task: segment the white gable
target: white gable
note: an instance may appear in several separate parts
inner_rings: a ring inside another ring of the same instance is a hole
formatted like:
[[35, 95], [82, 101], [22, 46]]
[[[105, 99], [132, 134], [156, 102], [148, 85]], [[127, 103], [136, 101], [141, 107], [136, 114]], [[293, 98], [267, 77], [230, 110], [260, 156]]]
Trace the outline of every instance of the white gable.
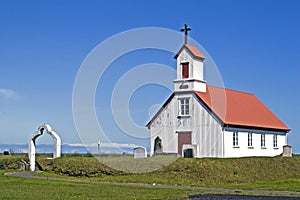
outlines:
[[177, 58], [177, 79], [179, 80], [183, 79], [182, 74], [182, 63], [189, 63], [189, 79], [194, 79], [204, 81], [204, 65], [203, 60], [200, 59], [194, 56], [193, 55], [187, 48], [184, 48], [180, 53]]

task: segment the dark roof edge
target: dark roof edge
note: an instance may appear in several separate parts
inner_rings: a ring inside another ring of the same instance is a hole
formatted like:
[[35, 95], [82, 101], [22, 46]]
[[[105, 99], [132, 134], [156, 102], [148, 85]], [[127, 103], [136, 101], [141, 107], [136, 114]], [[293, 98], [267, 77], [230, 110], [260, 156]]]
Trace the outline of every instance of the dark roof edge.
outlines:
[[224, 123], [223, 128], [230, 128], [245, 129], [254, 129], [264, 131], [279, 132], [284, 132], [286, 133], [290, 131], [292, 129], [280, 129], [264, 127], [255, 126], [239, 125], [229, 124], [225, 124]]

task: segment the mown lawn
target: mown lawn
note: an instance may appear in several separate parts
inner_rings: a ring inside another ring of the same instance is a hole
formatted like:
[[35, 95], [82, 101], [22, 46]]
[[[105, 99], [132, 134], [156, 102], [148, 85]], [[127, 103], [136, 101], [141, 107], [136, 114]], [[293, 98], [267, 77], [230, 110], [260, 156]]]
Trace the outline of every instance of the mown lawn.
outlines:
[[224, 185], [223, 188], [233, 189], [250, 190], [265, 190], [284, 191], [293, 191], [300, 192], [300, 178], [294, 178], [292, 179], [280, 180], [265, 182], [249, 183], [232, 185]]
[[16, 177], [12, 177], [4, 176], [3, 173], [5, 171], [0, 171], [0, 200], [9, 199], [9, 200], [14, 199], [65, 199], [115, 199], [131, 199], [129, 200], [138, 199], [187, 199], [189, 194], [197, 193], [197, 191], [186, 190], [178, 189], [168, 189], [152, 188], [142, 187], [124, 186], [100, 184], [78, 183], [58, 181], [52, 181], [33, 179], [29, 179]]

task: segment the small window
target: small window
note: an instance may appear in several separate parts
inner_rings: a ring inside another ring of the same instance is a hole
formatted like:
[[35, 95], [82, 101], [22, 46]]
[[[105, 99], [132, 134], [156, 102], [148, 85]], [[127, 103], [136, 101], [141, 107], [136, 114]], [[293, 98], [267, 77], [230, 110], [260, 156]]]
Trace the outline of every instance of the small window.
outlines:
[[181, 116], [185, 116], [190, 114], [190, 111], [189, 98], [183, 98], [179, 99], [179, 115]]
[[236, 147], [238, 146], [238, 132], [233, 132], [233, 146]]
[[277, 135], [273, 135], [273, 147], [276, 148], [277, 148]]
[[248, 147], [252, 147], [252, 133], [248, 133]]
[[182, 63], [182, 77], [183, 79], [188, 78], [189, 78], [189, 63]]
[[265, 147], [265, 134], [261, 134], [261, 147]]

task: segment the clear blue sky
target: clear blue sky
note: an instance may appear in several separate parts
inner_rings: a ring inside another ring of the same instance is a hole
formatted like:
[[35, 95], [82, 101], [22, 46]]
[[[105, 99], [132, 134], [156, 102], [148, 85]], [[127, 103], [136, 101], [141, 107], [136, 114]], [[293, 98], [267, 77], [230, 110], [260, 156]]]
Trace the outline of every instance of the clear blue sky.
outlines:
[[[299, 76], [300, 58], [300, 1], [294, 0], [286, 1], [262, 0], [241, 1], [237, 0], [217, 1], [167, 1], [74, 1], [6, 1], [2, 0], [0, 6], [0, 144], [7, 144], [13, 143], [18, 144], [27, 143], [28, 139], [42, 122], [48, 122], [60, 134], [64, 143], [81, 143], [80, 139], [76, 131], [72, 114], [72, 94], [74, 81], [78, 70], [85, 57], [101, 42], [111, 36], [130, 29], [142, 27], [162, 27], [178, 31], [187, 22], [193, 29], [190, 36], [200, 43], [209, 53], [217, 65], [221, 73], [225, 87], [255, 94], [264, 103], [285, 123], [292, 129], [289, 135], [289, 144], [293, 145], [294, 151], [300, 153], [300, 96], [299, 91], [300, 81]], [[97, 92], [96, 103], [99, 119], [105, 121], [105, 131], [111, 133], [112, 142], [148, 145], [148, 140], [137, 140], [123, 135], [113, 121], [110, 111], [110, 97], [113, 86], [121, 75], [134, 65], [152, 62], [163, 63], [175, 67], [175, 62], [172, 54], [155, 52], [150, 50], [122, 57], [107, 72], [105, 80], [108, 86], [104, 90], [104, 94]], [[136, 122], [141, 125], [146, 124], [149, 119], [147, 106], [162, 103], [171, 92], [158, 86], [146, 87], [139, 90], [133, 95], [130, 110], [131, 114]], [[135, 62], [128, 62], [134, 58]]]

